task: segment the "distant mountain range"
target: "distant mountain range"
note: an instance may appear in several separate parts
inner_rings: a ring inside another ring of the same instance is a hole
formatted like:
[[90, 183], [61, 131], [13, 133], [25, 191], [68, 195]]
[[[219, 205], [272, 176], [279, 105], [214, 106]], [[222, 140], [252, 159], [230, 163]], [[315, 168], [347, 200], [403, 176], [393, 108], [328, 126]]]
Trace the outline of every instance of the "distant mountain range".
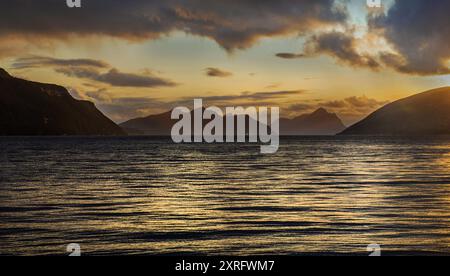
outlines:
[[[344, 130], [345, 126], [336, 114], [329, 113], [325, 109], [321, 108], [310, 114], [306, 114], [292, 119], [280, 118], [280, 135], [334, 135]], [[171, 112], [166, 112], [164, 113], [130, 120], [119, 125], [129, 134], [132, 135], [141, 135], [166, 136], [171, 134], [171, 128], [176, 121], [171, 120]]]
[[[0, 67], [0, 135], [56, 135], [137, 135], [170, 136], [172, 127], [177, 122], [171, 119], [171, 112], [167, 112], [142, 118], [133, 119], [123, 123], [118, 126], [99, 111], [92, 102], [74, 99], [65, 88], [57, 85], [34, 82], [13, 77]], [[321, 108], [310, 114], [305, 114], [292, 119], [280, 118], [280, 135], [287, 135], [381, 135], [404, 135], [409, 136], [450, 134], [450, 87], [443, 87], [418, 94], [389, 104], [376, 111], [363, 120], [346, 129], [344, 125], [338, 116]]]
[[[148, 117], [133, 119], [128, 121], [121, 124], [120, 125], [128, 134], [133, 135], [164, 136], [170, 136], [171, 134], [172, 127], [178, 120], [171, 120], [171, 111], [160, 114], [147, 116]], [[255, 121], [247, 116], [246, 119], [246, 125], [249, 126], [249, 120]], [[203, 119], [203, 125], [205, 125], [212, 120], [207, 120]], [[226, 119], [224, 119], [224, 125], [223, 123], [224, 131], [226, 128]], [[194, 111], [191, 111], [191, 118], [194, 118]], [[236, 119], [235, 121], [235, 131], [237, 127]], [[194, 128], [193, 121], [192, 121], [192, 132]], [[205, 108], [203, 108], [204, 113]]]
[[365, 119], [343, 131], [341, 135], [403, 135], [407, 136], [428, 135], [446, 135], [450, 134], [450, 86], [432, 90], [399, 100], [383, 107], [370, 115]]
[[142, 135], [165, 136], [170, 136], [172, 127], [174, 125], [175, 121], [171, 119], [171, 111], [160, 114], [148, 116], [144, 118], [140, 118], [132, 119], [119, 125], [130, 135]]
[[92, 102], [75, 100], [64, 87], [59, 86], [52, 84], [47, 84], [34, 82], [12, 77], [4, 70], [0, 68], [0, 135], [25, 135], [23, 136], [46, 135], [125, 135], [126, 133], [118, 126], [99, 111]]
[[304, 114], [293, 119], [289, 119], [283, 118], [280, 119], [280, 129], [281, 135], [293, 136], [296, 135], [334, 135], [343, 131], [346, 127], [342, 122], [340, 118], [334, 113], [330, 113], [323, 108], [320, 108], [314, 112], [310, 114]]

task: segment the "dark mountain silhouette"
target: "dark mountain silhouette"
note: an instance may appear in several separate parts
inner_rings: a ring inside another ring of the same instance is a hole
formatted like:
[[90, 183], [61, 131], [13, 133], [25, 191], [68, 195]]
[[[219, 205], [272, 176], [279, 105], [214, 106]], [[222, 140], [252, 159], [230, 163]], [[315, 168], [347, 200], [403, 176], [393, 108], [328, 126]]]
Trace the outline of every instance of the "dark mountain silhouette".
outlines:
[[12, 77], [4, 70], [0, 68], [0, 135], [56, 135], [124, 135], [125, 133], [122, 129], [100, 112], [93, 103], [74, 99], [65, 88], [52, 84], [44, 84], [20, 79]]
[[415, 95], [392, 103], [385, 106], [368, 116], [367, 118], [345, 130], [341, 135], [408, 135], [412, 136], [423, 135], [435, 135], [450, 134], [450, 87], [444, 87]]
[[[129, 134], [132, 135], [139, 135], [162, 136], [170, 136], [172, 127], [178, 120], [171, 120], [171, 115], [172, 111], [164, 113], [155, 115], [151, 115], [147, 117], [143, 118], [139, 118], [130, 120], [119, 125]], [[194, 127], [193, 123], [194, 119], [194, 111], [191, 111], [192, 124], [191, 127], [193, 132]], [[203, 125], [207, 124], [211, 120], [203, 120]], [[249, 119], [247, 116], [246, 121], [247, 126], [249, 121]], [[224, 131], [226, 126], [226, 122], [224, 118]], [[235, 131], [237, 124], [235, 119]], [[205, 109], [203, 107], [203, 112]]]
[[281, 135], [334, 135], [343, 131], [346, 127], [341, 120], [336, 114], [330, 113], [326, 110], [322, 108], [320, 108], [314, 112], [310, 114], [305, 114], [297, 117], [293, 119], [288, 119], [284, 118], [280, 119], [280, 129]]
[[[335, 114], [328, 113], [325, 109], [320, 109], [313, 113], [300, 116], [294, 119], [280, 119], [280, 129], [281, 135], [335, 135], [346, 128]], [[142, 135], [165, 136], [170, 136], [172, 127], [176, 120], [171, 120], [171, 112], [167, 112], [161, 114], [153, 115], [143, 118], [139, 118], [130, 120], [121, 124], [121, 127], [131, 135]], [[204, 124], [206, 124], [207, 120], [204, 120]], [[247, 118], [247, 126], [248, 122], [249, 118]]]
[[151, 115], [144, 118], [140, 118], [132, 119], [121, 124], [120, 125], [128, 134], [133, 135], [142, 135], [165, 136], [170, 136], [172, 127], [174, 125], [175, 121], [171, 119], [171, 111], [164, 113], [155, 115]]

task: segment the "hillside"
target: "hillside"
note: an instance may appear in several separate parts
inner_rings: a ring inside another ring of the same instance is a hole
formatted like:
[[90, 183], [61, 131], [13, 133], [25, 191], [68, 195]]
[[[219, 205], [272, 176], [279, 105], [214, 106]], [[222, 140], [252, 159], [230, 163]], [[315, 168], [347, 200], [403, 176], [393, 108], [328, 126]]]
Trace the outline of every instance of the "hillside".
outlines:
[[22, 135], [26, 136], [43, 135], [117, 135], [124, 135], [125, 133], [122, 129], [100, 112], [93, 103], [74, 99], [65, 88], [57, 85], [40, 83], [34, 82], [12, 77], [4, 70], [0, 68], [0, 135]]
[[450, 87], [445, 87], [421, 93], [389, 104], [376, 111], [363, 120], [345, 130], [341, 135], [435, 135], [450, 134]]

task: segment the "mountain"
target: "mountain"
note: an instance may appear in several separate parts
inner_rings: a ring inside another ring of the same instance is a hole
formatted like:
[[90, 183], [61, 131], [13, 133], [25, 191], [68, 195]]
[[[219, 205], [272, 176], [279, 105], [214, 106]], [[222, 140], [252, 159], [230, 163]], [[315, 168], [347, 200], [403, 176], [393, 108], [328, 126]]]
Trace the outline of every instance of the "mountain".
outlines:
[[171, 119], [171, 111], [160, 114], [148, 116], [144, 118], [140, 118], [132, 119], [121, 124], [120, 125], [128, 134], [133, 135], [141, 135], [164, 136], [170, 136], [172, 127], [176, 121]]
[[40, 83], [25, 80], [13, 77], [4, 70], [0, 68], [0, 135], [23, 135], [27, 136], [38, 135], [126, 135], [123, 130], [99, 111], [92, 102], [75, 100], [65, 88], [57, 85]]
[[450, 134], [450, 87], [445, 87], [421, 93], [389, 104], [376, 111], [360, 122], [350, 127], [340, 134], [344, 135], [408, 135], [412, 136], [423, 135], [433, 135]]
[[[139, 135], [162, 136], [170, 136], [172, 127], [178, 120], [171, 120], [171, 111], [160, 114], [152, 115], [142, 118], [138, 118], [130, 120], [119, 125], [129, 134], [132, 135]], [[194, 120], [194, 111], [191, 111], [192, 124], [191, 126], [193, 131], [194, 128], [193, 122]], [[207, 124], [210, 120], [203, 120], [203, 125]], [[226, 125], [224, 122], [224, 128]], [[203, 112], [205, 109], [203, 107]]]
[[305, 114], [300, 116], [293, 119], [289, 119], [283, 118], [280, 119], [280, 131], [281, 135], [334, 135], [343, 131], [346, 127], [342, 122], [340, 118], [335, 114], [329, 112], [323, 108], [320, 108], [314, 112], [310, 114]]
[[[335, 135], [346, 128], [335, 114], [328, 113], [325, 109], [318, 109], [317, 111], [311, 114], [303, 115], [293, 119], [280, 118], [280, 129], [281, 135]], [[171, 111], [156, 115], [151, 115], [147, 117], [134, 119], [125, 122], [120, 125], [129, 135], [135, 135], [170, 136], [172, 127], [176, 121], [171, 119]], [[207, 123], [204, 119], [204, 124]]]

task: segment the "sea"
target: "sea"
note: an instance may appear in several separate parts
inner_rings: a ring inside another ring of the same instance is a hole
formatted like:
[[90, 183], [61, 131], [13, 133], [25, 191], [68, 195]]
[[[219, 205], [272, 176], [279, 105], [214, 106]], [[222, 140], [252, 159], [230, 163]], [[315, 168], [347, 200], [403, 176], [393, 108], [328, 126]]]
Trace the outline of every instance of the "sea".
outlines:
[[277, 154], [261, 154], [259, 144], [175, 144], [167, 137], [0, 137], [0, 255], [69, 255], [75, 243], [83, 255], [213, 256], [218, 255], [244, 256], [249, 255], [369, 255], [368, 246], [378, 246], [382, 255], [450, 255], [450, 137], [336, 137], [283, 137]]

